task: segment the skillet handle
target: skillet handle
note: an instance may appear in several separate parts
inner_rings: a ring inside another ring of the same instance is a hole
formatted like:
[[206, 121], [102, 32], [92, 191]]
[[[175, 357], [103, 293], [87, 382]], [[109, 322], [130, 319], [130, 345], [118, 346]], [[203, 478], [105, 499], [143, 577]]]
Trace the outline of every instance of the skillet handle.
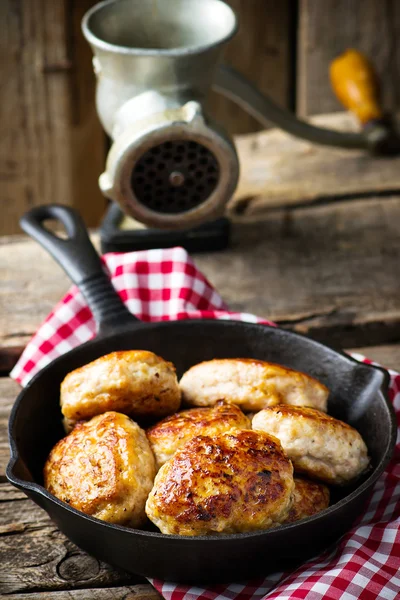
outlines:
[[[107, 332], [139, 320], [129, 312], [113, 287], [100, 259], [89, 238], [84, 222], [76, 211], [69, 207], [58, 205], [46, 205], [33, 208], [20, 219], [21, 228], [51, 254], [83, 294], [94, 316], [100, 336]], [[64, 227], [68, 237], [64, 239], [51, 232], [45, 227], [44, 222], [49, 219], [58, 220]]]

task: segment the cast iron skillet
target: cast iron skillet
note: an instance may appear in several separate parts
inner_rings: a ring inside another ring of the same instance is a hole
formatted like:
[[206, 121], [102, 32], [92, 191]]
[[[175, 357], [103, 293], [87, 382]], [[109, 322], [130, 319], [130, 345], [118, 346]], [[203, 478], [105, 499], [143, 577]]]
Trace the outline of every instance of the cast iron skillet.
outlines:
[[[175, 322], [143, 323], [129, 313], [115, 292], [88, 237], [84, 224], [75, 212], [61, 205], [34, 208], [22, 218], [21, 227], [49, 251], [83, 292], [95, 317], [99, 331], [95, 339], [67, 353], [42, 370], [19, 395], [12, 411], [9, 426], [11, 457], [7, 470], [8, 479], [48, 512], [61, 531], [80, 547], [100, 559], [132, 573], [180, 582], [232, 582], [266, 574], [305, 560], [339, 538], [359, 515], [372, 487], [391, 457], [395, 442], [396, 426], [392, 408], [386, 397], [388, 374], [384, 370], [358, 363], [347, 356], [305, 337], [277, 328], [239, 322], [211, 320], [187, 320]], [[50, 449], [63, 435], [59, 402], [59, 384], [68, 372], [109, 352], [124, 349], [148, 349], [176, 364], [178, 376], [195, 363], [217, 357], [252, 357], [282, 364], [315, 376], [330, 388], [329, 412], [356, 427], [365, 438], [372, 461], [372, 469], [356, 485], [333, 492], [333, 505], [318, 515], [300, 522], [261, 532], [203, 537], [187, 537], [161, 534], [153, 529], [137, 530], [111, 525], [81, 513], [55, 498], [43, 488], [42, 469]], [[64, 225], [69, 239], [59, 239], [42, 225], [48, 219], [57, 219]]]

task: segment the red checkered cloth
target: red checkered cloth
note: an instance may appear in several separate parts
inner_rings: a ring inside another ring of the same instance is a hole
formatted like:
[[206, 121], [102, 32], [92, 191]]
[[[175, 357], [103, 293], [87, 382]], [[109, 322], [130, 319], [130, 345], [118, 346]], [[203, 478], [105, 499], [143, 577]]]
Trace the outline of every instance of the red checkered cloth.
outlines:
[[[346, 600], [394, 600], [400, 597], [400, 438], [399, 434], [395, 455], [385, 472], [377, 482], [364, 512], [353, 527], [334, 547], [291, 572], [279, 572], [259, 580], [241, 584], [215, 585], [203, 588], [151, 580], [155, 588], [168, 600]], [[130, 311], [144, 321], [154, 321], [199, 318], [230, 319], [273, 324], [249, 314], [231, 312], [182, 247], [164, 250], [154, 250], [121, 254], [111, 253], [102, 257], [114, 286]], [[76, 287], [72, 287], [41, 326], [24, 351], [11, 376], [25, 386], [32, 376], [52, 360], [94, 336], [96, 328], [91, 312]], [[390, 371], [391, 379], [390, 394], [400, 426], [400, 374]], [[358, 355], [352, 355], [364, 362], [371, 362]]]

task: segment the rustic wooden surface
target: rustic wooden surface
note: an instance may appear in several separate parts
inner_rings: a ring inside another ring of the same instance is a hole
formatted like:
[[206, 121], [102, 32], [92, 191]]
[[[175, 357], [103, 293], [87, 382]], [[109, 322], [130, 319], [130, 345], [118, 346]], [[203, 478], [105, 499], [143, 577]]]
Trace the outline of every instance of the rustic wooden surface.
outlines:
[[[160, 598], [156, 591], [149, 585], [132, 576], [112, 568], [83, 552], [67, 539], [50, 520], [45, 512], [38, 507], [21, 492], [3, 482], [0, 486], [0, 500], [2, 508], [0, 515], [0, 556], [1, 560], [0, 581], [0, 593], [9, 595], [13, 598], [21, 598], [20, 594], [43, 592], [43, 597], [49, 597], [50, 592], [61, 592], [53, 598], [93, 598], [92, 593], [97, 593], [99, 598], [120, 598], [126, 600], [156, 600]], [[70, 588], [86, 589], [85, 595], [68, 596]], [[107, 588], [109, 596], [101, 595], [100, 588]]]
[[[391, 343], [400, 340], [400, 312], [398, 270], [400, 262], [399, 227], [400, 217], [400, 194], [389, 197], [376, 197], [331, 203], [327, 205], [275, 210], [254, 221], [234, 223], [231, 247], [223, 252], [195, 256], [196, 263], [233, 309], [251, 312], [271, 319], [289, 329], [307, 334], [328, 344], [345, 347]], [[0, 309], [0, 371], [7, 371], [24, 345], [54, 305], [68, 289], [70, 283], [61, 270], [36, 243], [25, 237], [11, 245], [0, 245], [0, 276], [2, 283]]]
[[303, 333], [329, 344], [339, 346], [352, 346], [394, 342], [400, 339], [400, 313], [398, 271], [400, 252], [398, 221], [400, 217], [400, 195], [387, 198], [373, 198], [306, 208], [276, 211], [257, 223], [243, 223], [236, 225], [231, 249], [215, 257], [207, 256], [197, 258], [197, 262], [233, 309], [252, 312], [271, 319], [289, 329]]
[[10, 596], [5, 596], [13, 599], [11, 600], [50, 600], [78, 600], [160, 600], [161, 596], [149, 585], [129, 585], [122, 587], [99, 589], [68, 590], [57, 592], [52, 592], [50, 597], [48, 592], [40, 593], [14, 594]]
[[126, 585], [128, 586], [100, 589], [65, 590], [58, 592], [52, 592], [50, 597], [48, 592], [40, 593], [14, 594], [10, 596], [5, 596], [13, 599], [11, 600], [103, 600], [160, 600], [161, 596], [149, 585]]
[[342, 108], [331, 90], [329, 79], [329, 64], [338, 55], [350, 47], [362, 51], [373, 61], [382, 83], [383, 104], [386, 110], [400, 109], [400, 90], [399, 86], [400, 60], [400, 3], [395, 0], [322, 0], [299, 0], [299, 24], [297, 54], [297, 107], [300, 115], [306, 115], [331, 112]]
[[6, 481], [5, 472], [9, 457], [9, 453], [7, 429], [8, 420], [12, 406], [21, 388], [17, 383], [6, 377], [1, 377], [0, 380], [0, 483], [4, 483]]
[[0, 20], [2, 24], [1, 47], [1, 74], [3, 101], [1, 107], [0, 172], [1, 189], [0, 198], [0, 234], [19, 232], [18, 219], [30, 207], [43, 203], [58, 202], [78, 207], [89, 225], [98, 224], [106, 203], [99, 191], [97, 180], [103, 168], [105, 153], [105, 142], [94, 104], [94, 78], [91, 65], [91, 50], [80, 34], [80, 21], [85, 10], [94, 4], [95, 0], [64, 0], [56, 2], [52, 0], [19, 0], [3, 0], [0, 4]]
[[[290, 107], [291, 84], [293, 80], [290, 56], [292, 40], [291, 22], [294, 16], [293, 11], [293, 3], [289, 0], [226, 0], [238, 15], [240, 26], [238, 33], [228, 44], [224, 54], [224, 61], [234, 67], [257, 85], [259, 89], [270, 96], [282, 106]], [[225, 127], [231, 134], [248, 133], [254, 131], [258, 131], [262, 128], [259, 123], [234, 103], [214, 92], [210, 95], [210, 114]]]
[[[32, 314], [39, 323], [59, 300], [70, 284], [68, 278], [59, 270], [55, 269], [55, 262], [41, 249], [36, 244], [32, 244], [33, 256], [26, 244], [28, 238], [24, 236], [15, 236], [15, 238], [2, 238], [4, 243], [0, 243], [0, 281], [2, 282], [0, 290], [0, 330], [3, 336], [0, 342], [0, 371], [6, 371], [11, 367], [10, 356], [19, 352], [20, 348], [24, 346], [30, 336]], [[17, 297], [19, 303], [15, 303]], [[14, 309], [10, 310], [14, 303]]]
[[[301, 205], [316, 202], [331, 201], [341, 198], [383, 194], [400, 191], [400, 157], [374, 157], [363, 151], [351, 151], [315, 145], [293, 137], [278, 129], [258, 133], [258, 134], [239, 136], [236, 141], [241, 165], [241, 175], [236, 193], [229, 206], [230, 212], [254, 217], [265, 212], [269, 207], [289, 205]], [[349, 131], [357, 129], [357, 125], [351, 114], [341, 112], [329, 115], [320, 115], [309, 120], [315, 124], [336, 130]]]

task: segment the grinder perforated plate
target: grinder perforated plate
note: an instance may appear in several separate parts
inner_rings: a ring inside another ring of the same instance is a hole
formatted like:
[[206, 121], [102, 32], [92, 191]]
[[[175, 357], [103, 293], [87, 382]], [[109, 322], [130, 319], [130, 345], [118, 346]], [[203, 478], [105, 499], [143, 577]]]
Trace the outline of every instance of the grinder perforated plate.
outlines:
[[176, 214], [189, 211], [204, 203], [216, 189], [220, 175], [219, 163], [213, 153], [205, 146], [195, 141], [183, 140], [171, 140], [153, 147], [144, 154], [135, 165], [132, 174], [131, 183], [133, 191], [138, 201], [147, 208], [159, 213], [170, 214]]

